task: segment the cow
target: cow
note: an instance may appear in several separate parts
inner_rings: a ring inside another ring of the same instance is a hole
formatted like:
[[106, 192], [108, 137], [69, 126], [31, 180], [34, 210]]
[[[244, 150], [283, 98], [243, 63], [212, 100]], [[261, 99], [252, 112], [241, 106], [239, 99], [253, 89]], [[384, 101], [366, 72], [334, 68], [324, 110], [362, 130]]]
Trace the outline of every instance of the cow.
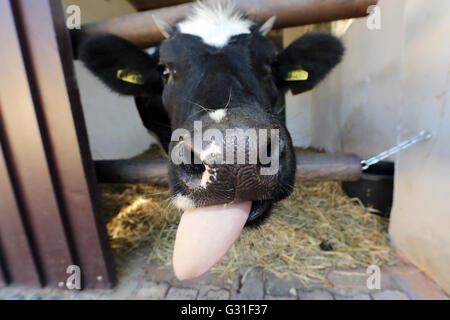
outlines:
[[[268, 216], [274, 203], [287, 197], [293, 191], [296, 163], [292, 141], [284, 123], [273, 113], [279, 97], [290, 90], [295, 95], [314, 88], [341, 60], [345, 49], [339, 39], [327, 33], [311, 33], [303, 35], [279, 53], [267, 35], [274, 25], [275, 17], [260, 25], [251, 20], [230, 1], [197, 1], [189, 15], [175, 25], [171, 25], [155, 16], [154, 20], [166, 38], [157, 49], [150, 53], [121, 38], [111, 34], [93, 35], [82, 42], [77, 53], [87, 68], [115, 92], [134, 97], [138, 111], [145, 127], [156, 136], [169, 159], [169, 185], [173, 205], [186, 212], [209, 208], [213, 211], [219, 206], [227, 206], [231, 212], [234, 204], [246, 203], [243, 225], [249, 226], [262, 223]], [[249, 129], [257, 129], [264, 132], [259, 136], [266, 143], [245, 141], [241, 145], [234, 139], [202, 141], [197, 147], [188, 139], [198, 132], [198, 123], [203, 133], [213, 128], [217, 134], [225, 136], [229, 129], [240, 129], [246, 133]], [[231, 162], [217, 162], [217, 155], [223, 155], [230, 150], [245, 152], [244, 162], [238, 163], [234, 154]], [[271, 155], [271, 163], [262, 162], [258, 149], [256, 162], [249, 163], [250, 154], [259, 148], [263, 148], [267, 156]], [[277, 167], [268, 175], [261, 174], [262, 169], [268, 169], [277, 156]], [[186, 161], [174, 161], [182, 149]], [[269, 132], [277, 132], [275, 139]]]

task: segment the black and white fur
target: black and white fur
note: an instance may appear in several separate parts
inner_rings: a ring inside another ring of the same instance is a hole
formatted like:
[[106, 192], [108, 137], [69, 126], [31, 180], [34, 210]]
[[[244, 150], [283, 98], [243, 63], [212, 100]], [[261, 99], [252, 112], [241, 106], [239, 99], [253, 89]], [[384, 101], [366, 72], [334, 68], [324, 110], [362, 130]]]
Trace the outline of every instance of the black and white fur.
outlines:
[[[183, 166], [169, 165], [169, 181], [174, 205], [184, 210], [204, 206], [236, 201], [251, 200], [253, 204], [249, 220], [259, 220], [268, 215], [273, 203], [287, 197], [293, 189], [295, 171], [295, 159], [291, 139], [285, 127], [273, 113], [277, 98], [289, 90], [297, 94], [311, 89], [328, 74], [333, 67], [340, 62], [344, 51], [342, 43], [330, 34], [320, 33], [305, 34], [279, 53], [266, 35], [274, 23], [274, 17], [262, 26], [257, 25], [228, 1], [201, 1], [194, 5], [192, 13], [173, 27], [155, 17], [156, 21], [167, 38], [152, 56], [129, 42], [114, 35], [106, 34], [93, 36], [83, 42], [78, 50], [79, 57], [91, 71], [113, 90], [121, 94], [135, 96], [136, 105], [145, 127], [157, 135], [163, 148], [169, 155], [175, 143], [170, 141], [173, 130], [180, 128], [192, 129], [193, 120], [203, 120], [207, 125], [223, 129], [234, 126], [276, 128], [280, 130], [280, 139], [284, 147], [281, 153], [279, 172], [270, 181], [249, 173], [252, 169], [248, 167], [220, 167], [215, 183], [205, 184], [205, 166]], [[122, 81], [116, 77], [117, 70], [127, 68], [143, 75], [144, 84], [138, 85]], [[286, 81], [287, 74], [300, 66], [310, 74], [306, 81]], [[189, 183], [198, 178], [199, 186], [194, 188]], [[227, 194], [222, 190], [231, 188], [232, 192]], [[247, 172], [246, 179], [239, 178]]]

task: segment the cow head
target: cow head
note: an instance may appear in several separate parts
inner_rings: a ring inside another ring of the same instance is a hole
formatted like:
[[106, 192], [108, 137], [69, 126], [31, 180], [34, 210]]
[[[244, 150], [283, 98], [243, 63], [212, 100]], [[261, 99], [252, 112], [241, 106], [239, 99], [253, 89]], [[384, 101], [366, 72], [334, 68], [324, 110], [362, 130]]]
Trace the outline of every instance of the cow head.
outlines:
[[[284, 124], [273, 112], [279, 95], [289, 90], [296, 94], [313, 88], [341, 59], [344, 48], [338, 39], [328, 34], [306, 34], [295, 41], [280, 53], [266, 36], [275, 22], [275, 16], [261, 26], [248, 19], [226, 1], [196, 3], [191, 15], [176, 25], [172, 26], [155, 17], [155, 21], [167, 39], [151, 54], [114, 35], [94, 35], [80, 46], [79, 56], [86, 66], [108, 86], [118, 93], [134, 96], [144, 125], [158, 137], [169, 158], [169, 181], [174, 205], [183, 210], [231, 203], [252, 202], [247, 223], [268, 215], [273, 203], [287, 197], [293, 189], [296, 163], [291, 139]], [[199, 141], [194, 136], [202, 133]], [[245, 156], [239, 158], [239, 152]]]

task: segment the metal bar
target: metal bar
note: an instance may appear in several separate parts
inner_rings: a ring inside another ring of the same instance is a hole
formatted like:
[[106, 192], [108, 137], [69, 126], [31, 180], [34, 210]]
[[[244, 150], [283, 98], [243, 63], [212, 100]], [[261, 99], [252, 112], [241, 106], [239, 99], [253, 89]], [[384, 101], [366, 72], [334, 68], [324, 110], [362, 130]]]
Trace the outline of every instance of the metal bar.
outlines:
[[363, 170], [367, 169], [371, 166], [389, 157], [390, 156], [408, 148], [417, 143], [422, 141], [431, 139], [432, 135], [429, 131], [423, 130], [416, 136], [400, 143], [397, 145], [371, 158], [367, 160], [362, 160], [361, 165], [363, 166]]
[[[236, 2], [239, 8], [246, 11], [251, 19], [260, 24], [275, 14], [278, 17], [274, 27], [276, 29], [337, 20], [341, 19], [363, 17], [368, 15], [367, 10], [369, 6], [377, 4], [377, 0], [267, 0], [237, 0]], [[156, 14], [169, 23], [174, 24], [184, 18], [191, 10], [192, 3], [187, 3], [176, 6], [142, 12], [107, 20], [82, 26], [82, 32], [87, 35], [105, 32], [115, 34], [128, 40], [143, 48], [153, 46], [162, 41], [163, 37], [156, 26], [152, 18], [152, 14]], [[81, 39], [77, 38], [73, 40], [78, 43]]]
[[[83, 288], [109, 288], [114, 281], [113, 262], [111, 257], [105, 222], [101, 220], [100, 209], [93, 203], [93, 198], [99, 196], [94, 188], [90, 188], [86, 179], [87, 172], [81, 154], [86, 152], [90, 161], [90, 152], [86, 142], [82, 147], [78, 141], [77, 131], [86, 138], [86, 132], [81, 127], [76, 127], [73, 113], [82, 113], [73, 67], [73, 59], [66, 29], [63, 9], [60, 1], [50, 0], [36, 1], [16, 0], [23, 22], [24, 39], [28, 49], [32, 68], [33, 80], [39, 95], [36, 105], [42, 116], [43, 122], [42, 127], [45, 131], [48, 139], [48, 152], [53, 160], [53, 169], [57, 187], [56, 192], [60, 195], [61, 203], [67, 224], [67, 237], [73, 246], [76, 262], [81, 268], [83, 284]], [[84, 123], [81, 115], [77, 120]], [[38, 34], [33, 30], [39, 30]], [[92, 169], [89, 174], [93, 175]]]
[[[297, 156], [297, 162], [296, 179], [300, 181], [327, 181], [331, 180], [340, 181], [355, 181], [359, 179], [361, 175], [361, 169], [360, 160], [356, 155], [350, 154], [337, 155], [319, 154], [317, 155], [307, 155]], [[168, 172], [167, 165], [167, 161], [163, 159], [156, 159], [152, 160], [109, 160], [95, 161], [98, 182], [103, 183], [167, 183], [167, 178]]]
[[[1, 105], [0, 116], [3, 121], [3, 128], [9, 148], [11, 162], [14, 166], [14, 174], [17, 185], [17, 191], [20, 195], [24, 218], [30, 226], [30, 237], [35, 246], [37, 261], [43, 272], [45, 283], [55, 286], [67, 279], [66, 268], [74, 263], [69, 249], [52, 178], [46, 154], [45, 138], [39, 125], [39, 119], [34, 106], [33, 97], [38, 94], [32, 84], [28, 82], [29, 70], [26, 69], [30, 59], [22, 49], [20, 14], [14, 6], [17, 2], [0, 1], [0, 11], [2, 15], [0, 33], [0, 41], [3, 45], [0, 51], [0, 97]], [[40, 30], [34, 30], [33, 35], [37, 34]]]
[[[1, 147], [0, 150], [0, 223], [0, 259], [1, 257], [0, 265], [3, 269], [4, 281], [7, 277], [11, 282], [28, 286], [39, 286], [42, 284], [39, 276], [39, 273], [34, 261], [26, 230], [23, 224], [19, 207], [14, 194], [13, 186], [13, 182], [8, 171], [6, 163], [6, 157]], [[0, 128], [3, 127], [0, 120]], [[5, 149], [8, 148], [2, 143]], [[0, 131], [0, 141], [2, 135]]]

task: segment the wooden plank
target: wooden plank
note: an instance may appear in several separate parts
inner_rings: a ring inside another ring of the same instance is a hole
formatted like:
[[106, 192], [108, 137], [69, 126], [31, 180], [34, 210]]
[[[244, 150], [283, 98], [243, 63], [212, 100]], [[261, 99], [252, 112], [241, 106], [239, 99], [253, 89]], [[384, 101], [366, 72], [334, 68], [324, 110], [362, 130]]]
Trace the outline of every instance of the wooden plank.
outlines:
[[1, 265], [2, 259], [0, 255], [0, 288], [4, 286], [6, 286], [7, 282], [5, 274], [4, 275], [2, 264]]
[[192, 0], [128, 0], [138, 11], [142, 11], [155, 9], [165, 7], [181, 4], [189, 2], [192, 2]]
[[[242, 10], [246, 12], [249, 17], [260, 25], [276, 14], [277, 18], [273, 30], [322, 22], [328, 22], [341, 19], [363, 17], [368, 15], [367, 8], [371, 5], [377, 4], [378, 0], [255, 0], [236, 0], [237, 6]], [[187, 3], [170, 7], [135, 13], [88, 24], [82, 26], [82, 34], [74, 34], [74, 42], [80, 43], [83, 37], [93, 34], [102, 33], [111, 33], [128, 40], [141, 47], [145, 48], [159, 44], [164, 38], [152, 17], [154, 13], [169, 24], [175, 24], [192, 11], [192, 3]]]
[[[28, 59], [27, 55], [23, 55], [19, 35], [20, 25], [16, 25], [14, 17], [15, 13], [11, 6], [15, 2], [5, 1], [0, 1], [0, 43], [5, 44], [0, 51], [0, 69], [2, 70], [0, 78], [0, 97], [1, 105], [0, 116], [3, 121], [3, 129], [9, 146], [10, 158], [14, 165], [17, 188], [17, 192], [21, 194], [21, 207], [24, 211], [23, 215], [30, 227], [30, 237], [36, 248], [35, 254], [43, 272], [44, 280], [46, 284], [55, 286], [67, 279], [66, 268], [73, 263], [61, 217], [49, 166], [47, 162], [43, 134], [40, 130], [38, 116], [34, 107], [32, 87], [28, 82], [28, 75], [25, 63]], [[48, 71], [52, 72], [50, 64]]]
[[[296, 158], [296, 180], [301, 181], [355, 181], [359, 179], [362, 173], [361, 160], [355, 154], [318, 154], [314, 155], [298, 155]], [[103, 160], [95, 161], [98, 182], [103, 183], [167, 183], [168, 179], [168, 167], [166, 159], [151, 159], [147, 160]]]
[[[37, 267], [33, 258], [31, 249], [28, 237], [25, 231], [25, 227], [22, 222], [21, 215], [14, 193], [12, 182], [6, 166], [6, 158], [1, 147], [0, 150], [0, 210], [0, 247], [1, 251], [0, 255], [1, 261], [0, 266], [4, 268], [3, 273], [5, 281], [8, 277], [12, 282], [23, 285], [32, 286], [40, 286], [41, 283]], [[6, 268], [9, 274], [6, 277]], [[0, 128], [3, 127], [0, 120]], [[3, 144], [3, 148], [8, 148]], [[2, 135], [0, 131], [0, 139]]]
[[[54, 161], [53, 169], [55, 174], [69, 228], [69, 236], [73, 244], [77, 263], [81, 268], [83, 283], [85, 288], [103, 288], [110, 287], [114, 280], [112, 257], [106, 230], [106, 224], [101, 218], [100, 206], [96, 206], [99, 195], [95, 188], [95, 177], [92, 170], [88, 171], [85, 167], [92, 166], [86, 130], [83, 126], [84, 120], [73, 68], [73, 60], [62, 7], [60, 1], [33, 1], [15, 0], [22, 19], [24, 37], [29, 53], [36, 87], [39, 92], [39, 107], [44, 121], [51, 154]], [[79, 145], [77, 132], [85, 141], [84, 145]], [[73, 113], [79, 113], [76, 120], [79, 125], [76, 127]], [[86, 179], [87, 175], [91, 176], [91, 186]], [[88, 155], [82, 160], [81, 153]]]

